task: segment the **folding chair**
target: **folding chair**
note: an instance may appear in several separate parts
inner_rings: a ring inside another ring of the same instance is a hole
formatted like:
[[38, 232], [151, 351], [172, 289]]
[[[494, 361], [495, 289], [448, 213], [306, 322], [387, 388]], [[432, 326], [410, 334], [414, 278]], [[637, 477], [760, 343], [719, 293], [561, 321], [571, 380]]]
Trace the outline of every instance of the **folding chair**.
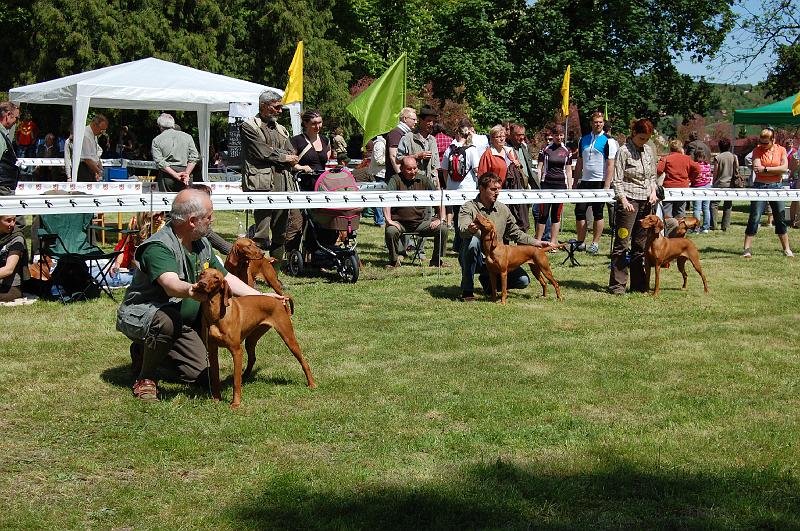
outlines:
[[422, 258], [424, 251], [425, 238], [416, 232], [404, 232], [403, 236], [408, 243], [406, 248], [406, 252], [413, 252], [410, 265], [414, 265], [418, 260], [422, 262]]
[[[38, 233], [40, 241], [40, 254], [61, 261], [82, 261], [89, 264], [91, 282], [83, 291], [83, 296], [93, 286], [106, 293], [115, 301], [109, 285], [108, 276], [116, 258], [123, 251], [106, 252], [90, 242], [88, 232], [94, 216], [90, 213], [82, 214], [63, 214], [41, 215]], [[59, 299], [65, 304], [69, 299], [59, 290]], [[95, 275], [91, 273], [92, 265], [100, 272]], [[100, 262], [106, 260], [105, 264]]]

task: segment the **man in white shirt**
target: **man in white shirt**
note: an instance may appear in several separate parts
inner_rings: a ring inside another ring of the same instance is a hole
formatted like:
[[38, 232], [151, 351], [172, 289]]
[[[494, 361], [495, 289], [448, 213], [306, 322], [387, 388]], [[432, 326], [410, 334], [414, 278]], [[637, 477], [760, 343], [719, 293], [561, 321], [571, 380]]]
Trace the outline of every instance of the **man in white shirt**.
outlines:
[[81, 152], [81, 161], [78, 169], [77, 182], [92, 182], [101, 181], [103, 174], [101, 160], [102, 150], [98, 144], [97, 137], [107, 130], [109, 124], [108, 119], [102, 114], [95, 115], [90, 124], [85, 127], [84, 136]]

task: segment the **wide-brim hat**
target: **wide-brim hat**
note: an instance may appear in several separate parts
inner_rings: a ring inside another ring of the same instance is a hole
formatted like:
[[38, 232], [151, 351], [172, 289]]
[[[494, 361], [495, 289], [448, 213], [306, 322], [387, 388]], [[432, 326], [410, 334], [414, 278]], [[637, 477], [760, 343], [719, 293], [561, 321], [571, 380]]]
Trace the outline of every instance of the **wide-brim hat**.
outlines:
[[435, 109], [429, 105], [424, 105], [418, 114], [419, 118], [430, 117], [438, 117], [439, 113]]

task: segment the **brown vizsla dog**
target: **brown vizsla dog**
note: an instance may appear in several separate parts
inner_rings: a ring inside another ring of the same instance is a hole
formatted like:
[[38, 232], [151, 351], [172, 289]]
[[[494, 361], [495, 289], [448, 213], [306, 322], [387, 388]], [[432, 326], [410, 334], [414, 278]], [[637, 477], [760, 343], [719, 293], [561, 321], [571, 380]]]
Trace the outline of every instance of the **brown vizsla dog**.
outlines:
[[542, 297], [546, 297], [547, 288], [545, 277], [553, 285], [558, 301], [562, 300], [559, 285], [552, 273], [546, 252], [555, 248], [563, 248], [565, 244], [543, 248], [536, 247], [529, 245], [505, 245], [498, 240], [495, 227], [492, 221], [479, 214], [473, 221], [481, 228], [481, 241], [486, 264], [489, 274], [491, 289], [491, 297], [494, 302], [497, 297], [496, 275], [499, 274], [501, 279], [501, 303], [506, 305], [507, 293], [507, 272], [512, 271], [523, 264], [530, 264], [531, 271], [542, 287]]
[[640, 221], [641, 226], [647, 231], [647, 240], [645, 248], [645, 263], [647, 284], [649, 288], [650, 272], [651, 268], [655, 267], [655, 284], [653, 296], [657, 296], [660, 292], [660, 270], [663, 265], [671, 260], [676, 259], [679, 270], [683, 277], [683, 290], [687, 289], [688, 277], [685, 267], [686, 260], [690, 261], [702, 279], [705, 293], [709, 292], [706, 278], [701, 268], [698, 250], [692, 240], [684, 238], [666, 238], [661, 235], [664, 225], [660, 218], [655, 215], [648, 215]]
[[675, 224], [670, 231], [670, 224], [667, 222], [667, 237], [672, 238], [684, 238], [689, 229], [696, 229], [699, 225], [699, 221], [696, 217], [688, 216], [684, 218], [675, 218]]
[[271, 257], [266, 257], [263, 252], [254, 241], [248, 238], [239, 238], [234, 243], [230, 253], [227, 257], [224, 266], [227, 271], [239, 278], [253, 288], [257, 278], [262, 278], [278, 295], [283, 295], [283, 291], [272, 263], [276, 260]]
[[[300, 364], [306, 376], [309, 388], [316, 387], [310, 368], [301, 351], [295, 335], [290, 317], [293, 312], [293, 303], [289, 297], [285, 302], [275, 297], [262, 295], [253, 295], [231, 298], [229, 287], [220, 271], [213, 269], [205, 269], [200, 275], [194, 289], [196, 293], [207, 294], [207, 300], [201, 303], [201, 313], [203, 321], [203, 330], [207, 332], [207, 341], [212, 389], [212, 396], [217, 400], [221, 399], [220, 388], [218, 354], [218, 347], [228, 348], [233, 357], [233, 395], [232, 408], [238, 407], [241, 402], [241, 379], [248, 376], [255, 362], [256, 347], [257, 341], [273, 326]], [[247, 366], [242, 373], [243, 352], [241, 344], [244, 339], [248, 358]]]

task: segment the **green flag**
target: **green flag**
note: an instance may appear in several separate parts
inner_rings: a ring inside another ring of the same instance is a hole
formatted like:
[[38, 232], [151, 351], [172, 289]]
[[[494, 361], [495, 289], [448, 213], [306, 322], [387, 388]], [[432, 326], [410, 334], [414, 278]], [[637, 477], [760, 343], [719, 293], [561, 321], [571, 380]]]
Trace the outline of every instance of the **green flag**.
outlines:
[[389, 131], [397, 125], [399, 112], [405, 106], [406, 92], [406, 56], [404, 52], [389, 68], [381, 77], [376, 80], [347, 106], [347, 110], [355, 117], [364, 130], [364, 145], [375, 136]]

